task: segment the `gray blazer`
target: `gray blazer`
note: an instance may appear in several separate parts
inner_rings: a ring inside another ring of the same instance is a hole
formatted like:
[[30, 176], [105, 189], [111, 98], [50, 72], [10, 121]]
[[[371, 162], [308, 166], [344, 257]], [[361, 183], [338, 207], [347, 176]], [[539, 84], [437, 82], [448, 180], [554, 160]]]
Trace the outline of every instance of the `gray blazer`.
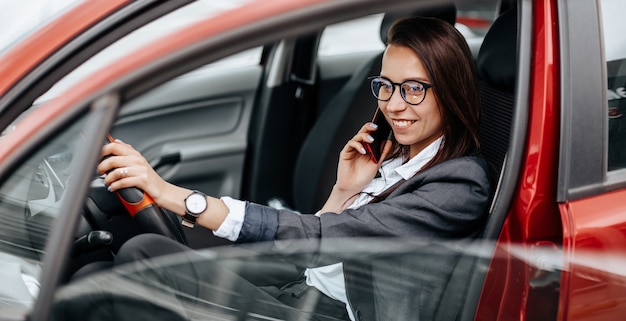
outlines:
[[323, 237], [371, 237], [375, 236], [396, 237], [417, 237], [460, 238], [474, 236], [482, 230], [491, 192], [486, 161], [480, 156], [466, 156], [447, 161], [417, 174], [401, 185], [382, 202], [364, 205], [356, 209], [348, 209], [337, 215], [302, 215], [286, 210], [280, 210], [257, 204], [247, 203], [244, 221], [238, 242], [253, 242], [292, 239], [313, 239]]
[[[316, 239], [346, 237], [382, 237], [454, 239], [473, 238], [480, 234], [484, 226], [491, 193], [487, 164], [481, 156], [475, 155], [449, 160], [417, 174], [402, 184], [383, 201], [344, 211], [338, 215], [302, 215], [286, 210], [280, 210], [247, 202], [244, 221], [238, 242], [252, 242], [295, 239]], [[434, 320], [443, 308], [447, 316], [452, 312], [453, 318], [457, 311], [445, 311], [446, 307], [439, 307], [440, 303], [446, 292], [462, 291], [449, 282], [459, 261], [459, 255], [431, 255], [426, 258], [417, 256], [383, 254], [381, 258], [368, 263], [344, 261], [344, 275], [348, 300], [358, 320]]]

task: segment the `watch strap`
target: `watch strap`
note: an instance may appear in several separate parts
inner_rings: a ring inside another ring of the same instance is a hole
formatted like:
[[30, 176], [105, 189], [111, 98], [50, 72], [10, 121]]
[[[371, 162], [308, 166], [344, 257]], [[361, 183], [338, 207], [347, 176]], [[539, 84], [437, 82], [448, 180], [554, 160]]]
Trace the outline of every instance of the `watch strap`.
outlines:
[[194, 228], [196, 221], [197, 217], [192, 215], [186, 212], [181, 222], [182, 225], [189, 228]]

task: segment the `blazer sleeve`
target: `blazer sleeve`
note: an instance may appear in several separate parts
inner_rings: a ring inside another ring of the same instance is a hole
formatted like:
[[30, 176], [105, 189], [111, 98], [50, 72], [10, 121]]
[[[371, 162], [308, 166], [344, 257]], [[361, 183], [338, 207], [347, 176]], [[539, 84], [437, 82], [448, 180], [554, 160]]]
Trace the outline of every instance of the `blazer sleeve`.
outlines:
[[286, 210], [277, 210], [269, 207], [247, 202], [244, 223], [237, 242], [249, 242], [294, 239], [304, 239], [336, 237], [421, 237], [454, 238], [470, 237], [482, 230], [491, 193], [486, 162], [480, 156], [467, 156], [444, 162], [416, 175], [403, 184], [382, 202], [364, 205], [356, 209], [348, 209], [338, 214], [328, 213], [318, 216], [306, 214], [302, 215]]

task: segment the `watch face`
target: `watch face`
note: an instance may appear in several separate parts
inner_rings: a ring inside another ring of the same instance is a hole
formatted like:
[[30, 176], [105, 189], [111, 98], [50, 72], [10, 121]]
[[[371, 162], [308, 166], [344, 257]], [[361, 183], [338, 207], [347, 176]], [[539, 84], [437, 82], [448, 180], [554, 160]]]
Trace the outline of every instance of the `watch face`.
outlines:
[[203, 195], [194, 193], [195, 194], [190, 195], [186, 200], [186, 205], [187, 209], [191, 214], [195, 214], [198, 215], [205, 211], [207, 204], [206, 198]]

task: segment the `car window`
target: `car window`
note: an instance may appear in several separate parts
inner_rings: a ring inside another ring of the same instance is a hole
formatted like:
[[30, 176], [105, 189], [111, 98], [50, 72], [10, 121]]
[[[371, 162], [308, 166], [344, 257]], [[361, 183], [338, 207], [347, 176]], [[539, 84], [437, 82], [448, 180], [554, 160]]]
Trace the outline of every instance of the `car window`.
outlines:
[[[51, 139], [17, 167], [0, 187], [0, 258], [0, 293], [1, 311], [28, 309], [38, 293], [40, 265], [42, 261], [48, 235], [52, 225], [61, 214], [60, 208], [65, 196], [64, 192], [72, 177], [76, 152], [84, 148], [81, 133], [86, 123], [86, 117], [80, 119]], [[0, 136], [0, 143], [4, 140]]]
[[371, 51], [380, 51], [385, 48], [379, 36], [380, 25], [383, 17], [382, 13], [327, 26], [324, 30], [321, 36], [318, 52], [318, 56], [321, 57]]
[[[314, 291], [295, 292], [290, 296], [307, 304], [288, 306], [288, 313], [280, 313], [287, 306], [281, 302], [290, 302], [290, 298], [274, 299], [273, 294], [282, 291], [273, 285], [254, 287], [261, 280], [289, 280], [295, 276], [297, 282], [299, 272], [306, 266], [327, 266], [341, 260], [352, 267], [365, 268], [368, 273], [355, 273], [349, 281], [361, 285], [358, 293], [364, 297], [392, 297], [398, 299], [373, 305], [380, 320], [436, 320], [451, 320], [465, 308], [473, 308], [462, 304], [464, 297], [455, 293], [465, 293], [468, 286], [467, 278], [472, 269], [474, 255], [487, 252], [491, 245], [476, 244], [436, 241], [428, 242], [418, 239], [351, 238], [327, 240], [321, 244], [311, 240], [290, 240], [288, 248], [265, 243], [243, 244], [237, 247], [220, 247], [202, 250], [195, 253], [184, 252], [159, 257], [151, 261], [147, 270], [143, 264], [130, 264], [80, 279], [60, 289], [55, 297], [54, 316], [59, 320], [75, 311], [86, 311], [90, 305], [111, 308], [107, 315], [132, 315], [139, 320], [342, 320], [346, 319], [327, 315], [325, 310], [316, 310], [317, 302], [324, 302], [324, 296]], [[197, 283], [195, 270], [214, 276]], [[300, 283], [291, 282], [284, 285], [287, 290]], [[467, 255], [467, 261], [458, 260], [460, 255]], [[377, 275], [378, 279], [371, 281], [370, 275]], [[193, 287], [184, 286], [193, 280]], [[197, 293], [202, 293], [204, 297], [199, 298]], [[441, 309], [440, 304], [447, 308]]]
[[[322, 59], [325, 57], [366, 52], [378, 52], [384, 50], [384, 45], [380, 38], [380, 27], [384, 14], [377, 14], [327, 26], [324, 30], [321, 37], [318, 52], [318, 56]], [[466, 39], [475, 56], [476, 55], [484, 36], [495, 18], [498, 7], [498, 0], [492, 0], [475, 3], [461, 3], [457, 4], [457, 20], [455, 26]]]
[[[238, 7], [251, 0], [235, 0], [221, 1], [199, 0], [172, 12], [134, 31], [111, 45], [88, 60], [54, 85], [50, 90], [40, 97], [36, 103], [48, 100], [59, 95], [68, 88], [86, 78], [96, 70], [100, 69], [113, 61], [131, 53], [148, 44], [164, 34], [172, 33], [198, 21], [225, 11]], [[261, 58], [262, 48], [258, 47], [213, 63], [212, 67], [227, 67], [248, 66], [258, 64]]]
[[623, 32], [622, 24], [623, 14], [626, 10], [626, 2], [619, 0], [601, 0], [600, 3], [604, 42], [605, 56], [607, 67], [607, 89], [609, 128], [608, 141], [608, 169], [613, 170], [626, 168], [626, 117], [623, 115], [626, 110], [626, 36]]

